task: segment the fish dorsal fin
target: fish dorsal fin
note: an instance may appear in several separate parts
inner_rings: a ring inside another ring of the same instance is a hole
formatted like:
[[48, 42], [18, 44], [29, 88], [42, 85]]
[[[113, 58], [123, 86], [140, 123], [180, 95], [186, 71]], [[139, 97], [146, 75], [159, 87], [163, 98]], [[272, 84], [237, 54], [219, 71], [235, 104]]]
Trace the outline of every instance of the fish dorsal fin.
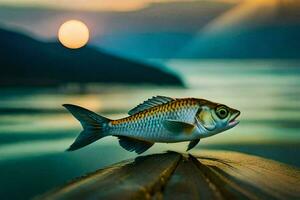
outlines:
[[193, 148], [199, 143], [200, 139], [196, 139], [191, 141], [190, 142], [188, 146], [187, 151], [191, 150]]
[[193, 131], [195, 127], [195, 125], [188, 123], [180, 121], [173, 120], [169, 119], [165, 120], [163, 122], [164, 129], [165, 128], [169, 131], [175, 133], [180, 133], [191, 134]]
[[155, 96], [145, 101], [129, 111], [128, 114], [131, 115], [135, 114], [142, 111], [146, 110], [153, 107], [167, 103], [175, 100], [174, 98], [162, 96]]
[[144, 152], [150, 148], [154, 143], [143, 141], [129, 137], [123, 136], [118, 136], [119, 142], [119, 143], [121, 146], [122, 147], [128, 151], [132, 152], [133, 151], [134, 151], [139, 154], [143, 153]]

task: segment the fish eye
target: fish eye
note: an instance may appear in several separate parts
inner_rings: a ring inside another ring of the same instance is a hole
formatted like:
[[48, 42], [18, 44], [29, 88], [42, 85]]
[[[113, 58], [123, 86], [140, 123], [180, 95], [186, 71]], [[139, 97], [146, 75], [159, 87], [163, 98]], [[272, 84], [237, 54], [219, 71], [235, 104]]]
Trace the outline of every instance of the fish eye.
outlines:
[[222, 106], [216, 108], [216, 112], [217, 116], [221, 119], [225, 119], [228, 115], [229, 113], [226, 107]]

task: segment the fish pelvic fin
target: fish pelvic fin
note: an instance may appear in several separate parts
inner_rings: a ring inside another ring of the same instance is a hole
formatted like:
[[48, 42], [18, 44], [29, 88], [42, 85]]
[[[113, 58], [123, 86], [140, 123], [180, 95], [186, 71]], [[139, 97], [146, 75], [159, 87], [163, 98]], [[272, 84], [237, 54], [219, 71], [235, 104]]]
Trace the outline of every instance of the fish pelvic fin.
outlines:
[[64, 104], [63, 106], [80, 122], [83, 128], [82, 132], [80, 133], [73, 143], [67, 150], [68, 151], [73, 151], [79, 149], [96, 141], [108, 135], [107, 133], [109, 128], [108, 124], [111, 120], [79, 106], [68, 104]]
[[186, 151], [188, 151], [194, 148], [200, 141], [200, 139], [196, 139], [191, 141], [190, 142], [188, 146]]

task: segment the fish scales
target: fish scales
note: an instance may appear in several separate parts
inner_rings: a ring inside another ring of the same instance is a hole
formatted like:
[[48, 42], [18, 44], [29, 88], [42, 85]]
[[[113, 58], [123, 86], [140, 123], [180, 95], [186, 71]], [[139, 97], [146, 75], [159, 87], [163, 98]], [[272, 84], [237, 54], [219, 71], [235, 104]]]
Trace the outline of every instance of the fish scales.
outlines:
[[156, 138], [167, 139], [175, 135], [165, 129], [164, 129], [162, 121], [169, 119], [181, 121], [193, 124], [195, 116], [199, 108], [199, 104], [195, 100], [191, 99], [179, 99], [174, 101], [153, 107], [122, 119], [111, 121], [110, 134], [116, 135], [129, 136], [139, 138], [143, 137], [149, 140]]
[[107, 136], [118, 136], [121, 147], [129, 151], [134, 151], [139, 154], [144, 152], [157, 142], [169, 143], [186, 141], [190, 141], [187, 151], [195, 147], [201, 139], [209, 137], [225, 131], [234, 127], [240, 122], [235, 119], [240, 115], [240, 111], [229, 107], [223, 104], [217, 103], [207, 100], [194, 98], [176, 99], [164, 96], [156, 96], [145, 101], [129, 111], [130, 116], [121, 119], [115, 120], [110, 119], [97, 114], [82, 107], [70, 104], [64, 104], [74, 117], [80, 121], [84, 129], [68, 149], [68, 151], [73, 151], [81, 148], [89, 144]]

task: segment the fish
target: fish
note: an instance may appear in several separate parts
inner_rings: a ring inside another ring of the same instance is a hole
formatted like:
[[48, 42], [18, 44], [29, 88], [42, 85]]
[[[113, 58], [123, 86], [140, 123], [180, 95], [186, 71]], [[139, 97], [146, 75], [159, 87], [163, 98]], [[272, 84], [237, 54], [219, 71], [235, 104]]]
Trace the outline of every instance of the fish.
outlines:
[[234, 127], [240, 122], [237, 119], [241, 112], [238, 110], [222, 104], [199, 98], [175, 98], [164, 96], [155, 96], [134, 107], [128, 113], [129, 116], [119, 119], [113, 120], [97, 114], [80, 106], [69, 104], [62, 105], [81, 123], [83, 130], [67, 150], [72, 151], [82, 148], [102, 138], [109, 136], [114, 136], [118, 138], [120, 146], [126, 150], [140, 154], [146, 151], [156, 143], [173, 143], [189, 141], [187, 151], [191, 150], [199, 143], [200, 139], [209, 137], [225, 131]]

